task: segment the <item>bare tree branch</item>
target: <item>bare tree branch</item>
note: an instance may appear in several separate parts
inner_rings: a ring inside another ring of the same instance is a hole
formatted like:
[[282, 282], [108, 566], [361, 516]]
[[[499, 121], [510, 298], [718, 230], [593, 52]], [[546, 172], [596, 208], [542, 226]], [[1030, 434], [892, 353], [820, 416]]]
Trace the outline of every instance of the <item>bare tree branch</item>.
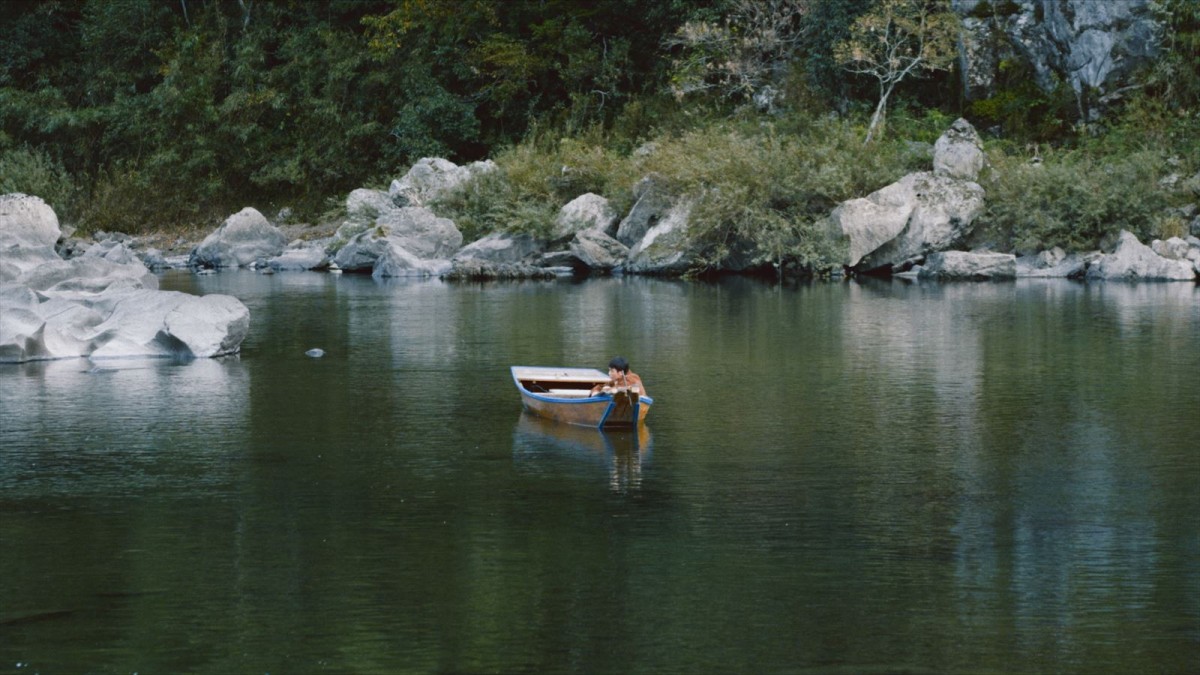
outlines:
[[899, 83], [921, 70], [943, 70], [949, 67], [954, 57], [954, 49], [959, 23], [946, 0], [879, 0], [872, 10], [857, 19], [852, 26], [850, 37], [835, 48], [835, 56], [848, 72], [876, 77], [880, 88], [880, 97], [869, 126], [866, 141], [870, 143], [884, 117], [888, 98]]

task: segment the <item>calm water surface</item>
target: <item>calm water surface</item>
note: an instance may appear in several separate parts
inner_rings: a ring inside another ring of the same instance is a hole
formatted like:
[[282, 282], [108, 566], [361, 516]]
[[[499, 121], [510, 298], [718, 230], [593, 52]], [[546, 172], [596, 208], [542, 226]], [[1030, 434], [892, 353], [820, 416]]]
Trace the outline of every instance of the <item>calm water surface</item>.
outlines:
[[[163, 288], [237, 295], [252, 309], [252, 329], [239, 357], [227, 360], [67, 362], [0, 366], [0, 673], [763, 672], [1198, 672], [1200, 664], [1200, 292], [1194, 284], [1084, 285], [1064, 281], [942, 285], [883, 282], [774, 286], [740, 279], [714, 284], [631, 279], [477, 285], [375, 281], [350, 275], [225, 273], [204, 277], [172, 272]], [[615, 354], [627, 355], [657, 401], [642, 436], [554, 426], [523, 415], [507, 369], [513, 364], [602, 366]]]

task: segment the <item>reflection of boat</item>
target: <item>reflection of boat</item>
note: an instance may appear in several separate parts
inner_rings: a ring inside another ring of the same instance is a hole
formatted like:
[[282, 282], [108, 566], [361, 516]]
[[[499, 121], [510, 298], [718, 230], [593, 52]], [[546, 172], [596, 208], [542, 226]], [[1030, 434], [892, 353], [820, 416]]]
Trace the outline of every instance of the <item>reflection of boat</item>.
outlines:
[[602, 455], [635, 452], [646, 453], [650, 446], [651, 436], [648, 427], [644, 425], [607, 430], [573, 425], [558, 424], [552, 420], [527, 413], [522, 413], [517, 425], [518, 436], [526, 441], [536, 441], [541, 445], [551, 445], [567, 450], [572, 454]]
[[526, 472], [561, 477], [565, 475], [592, 476], [599, 470], [607, 474], [610, 488], [619, 492], [639, 488], [643, 464], [650, 457], [652, 438], [647, 425], [610, 430], [563, 424], [524, 411], [521, 415], [514, 430], [514, 458]]
[[592, 396], [589, 391], [596, 385], [608, 383], [608, 376], [596, 369], [575, 368], [513, 366], [511, 370], [516, 385], [521, 394], [524, 407], [535, 414], [554, 420], [571, 424], [601, 428], [637, 427], [643, 423], [653, 402], [652, 397], [639, 395], [635, 390], [622, 388]]

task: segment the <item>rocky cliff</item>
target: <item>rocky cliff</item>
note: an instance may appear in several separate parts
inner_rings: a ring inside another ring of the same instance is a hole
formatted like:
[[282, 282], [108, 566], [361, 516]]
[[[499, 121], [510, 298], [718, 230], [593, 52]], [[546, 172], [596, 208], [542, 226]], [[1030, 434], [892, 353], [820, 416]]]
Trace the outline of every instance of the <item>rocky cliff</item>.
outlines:
[[1093, 121], [1102, 115], [1105, 105], [1119, 96], [1126, 88], [1137, 85], [1139, 76], [1157, 57], [1161, 27], [1155, 18], [1152, 0], [951, 0], [952, 7], [962, 18], [964, 28], [960, 43], [960, 58], [964, 95], [967, 100], [980, 100], [995, 95], [1001, 68], [1017, 66], [1032, 74], [1040, 88], [1048, 92], [1065, 83], [1075, 93], [1081, 120]]

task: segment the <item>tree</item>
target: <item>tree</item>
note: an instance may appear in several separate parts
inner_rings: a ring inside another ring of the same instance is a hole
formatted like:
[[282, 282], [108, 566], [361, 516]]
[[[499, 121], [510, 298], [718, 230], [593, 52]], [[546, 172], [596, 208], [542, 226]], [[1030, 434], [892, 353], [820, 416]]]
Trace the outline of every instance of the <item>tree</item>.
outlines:
[[811, 0], [733, 0], [721, 22], [699, 20], [687, 21], [664, 44], [669, 48], [678, 48], [683, 55], [673, 63], [672, 89], [677, 98], [693, 92], [709, 90], [730, 99], [748, 99], [759, 93], [772, 79], [779, 68], [789, 63], [798, 53], [802, 41], [805, 18], [810, 11]]
[[947, 0], [880, 0], [868, 13], [858, 18], [851, 26], [850, 37], [835, 47], [835, 58], [850, 72], [873, 77], [878, 81], [879, 98], [868, 129], [866, 144], [871, 141], [884, 117], [888, 100], [897, 85], [907, 77], [921, 72], [948, 69], [956, 56], [955, 49], [959, 26], [957, 16], [951, 11]]

